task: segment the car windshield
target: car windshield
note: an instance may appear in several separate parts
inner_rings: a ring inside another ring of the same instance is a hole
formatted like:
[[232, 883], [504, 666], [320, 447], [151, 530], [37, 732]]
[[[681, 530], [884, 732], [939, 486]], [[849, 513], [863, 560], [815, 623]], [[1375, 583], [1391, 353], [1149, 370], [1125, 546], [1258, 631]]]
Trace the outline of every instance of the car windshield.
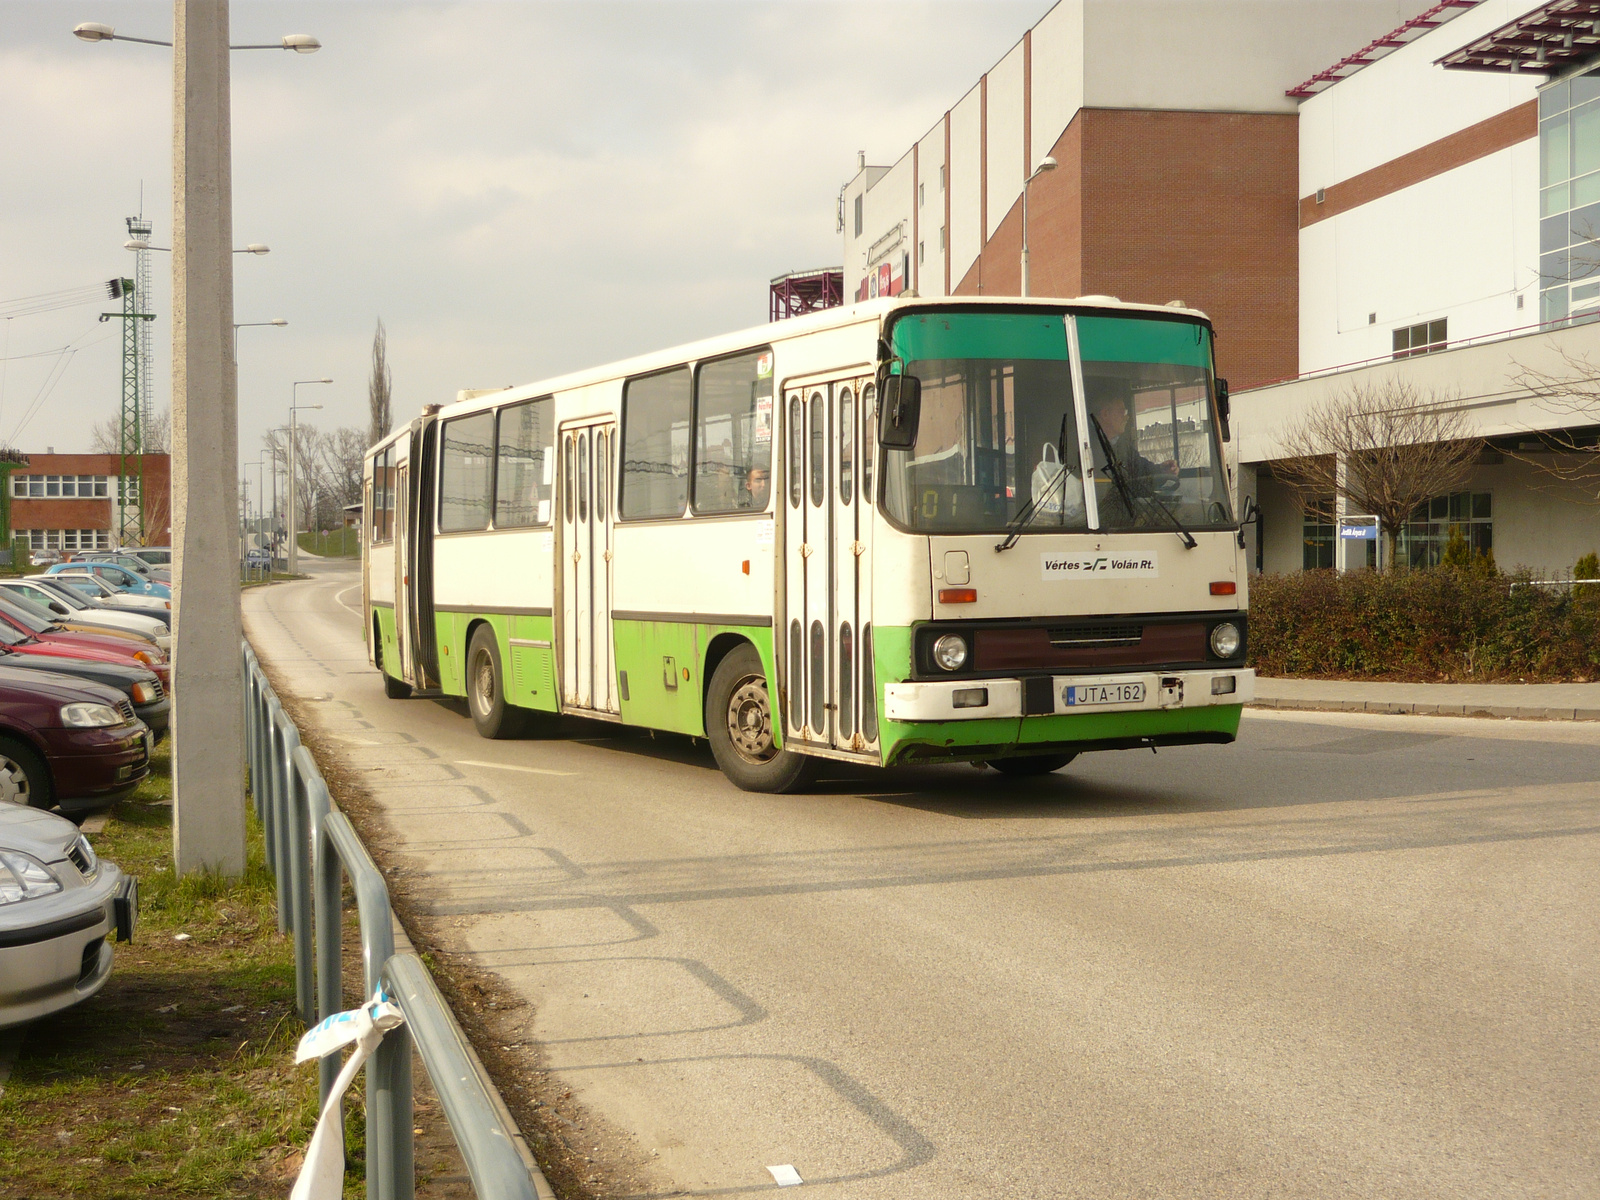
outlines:
[[8, 647], [18, 645], [29, 640], [28, 636], [3, 621], [0, 621], [0, 644]]
[[39, 623], [41, 628], [47, 628], [57, 622], [57, 616], [34, 600], [14, 589], [7, 587], [0, 595], [0, 599], [13, 610], [32, 618], [34, 623]]
[[930, 532], [1072, 531], [1089, 529], [1081, 446], [1091, 446], [1099, 530], [1228, 526], [1232, 521], [1211, 414], [1210, 330], [1197, 322], [1155, 318], [1082, 316], [1077, 319], [1089, 424], [1081, 428], [1074, 392], [1064, 312], [936, 312], [908, 314], [892, 326], [893, 349], [921, 384], [921, 413], [914, 448], [886, 452], [885, 511], [907, 528]]
[[[40, 591], [46, 595], [50, 600], [64, 605], [74, 610], [86, 610], [90, 605], [70, 586], [50, 587], [46, 585], [39, 585]], [[42, 603], [42, 600], [35, 600], [36, 603]], [[27, 598], [34, 599], [31, 595]]]
[[36, 634], [49, 630], [54, 624], [54, 617], [40, 617], [29, 611], [32, 606], [8, 593], [0, 595], [0, 611], [14, 622], [22, 625]]

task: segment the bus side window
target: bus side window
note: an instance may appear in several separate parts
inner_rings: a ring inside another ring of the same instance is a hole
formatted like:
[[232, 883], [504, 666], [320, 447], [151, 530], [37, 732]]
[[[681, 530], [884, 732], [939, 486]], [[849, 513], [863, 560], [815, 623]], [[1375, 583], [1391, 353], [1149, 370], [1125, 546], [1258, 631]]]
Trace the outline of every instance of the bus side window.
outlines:
[[602, 522], [606, 520], [607, 500], [609, 485], [609, 439], [605, 432], [597, 431], [595, 437], [595, 495], [596, 519]]
[[824, 392], [814, 392], [809, 402], [810, 410], [809, 414], [811, 451], [811, 468], [810, 497], [812, 506], [821, 506], [826, 498], [826, 473], [827, 451], [825, 430], [826, 422]]
[[580, 521], [587, 521], [589, 514], [589, 442], [587, 433], [579, 433], [577, 440], [577, 499], [578, 517]]
[[792, 395], [790, 399], [788, 427], [790, 451], [788, 469], [790, 502], [793, 507], [799, 507], [803, 494], [803, 436], [802, 403], [799, 395]]

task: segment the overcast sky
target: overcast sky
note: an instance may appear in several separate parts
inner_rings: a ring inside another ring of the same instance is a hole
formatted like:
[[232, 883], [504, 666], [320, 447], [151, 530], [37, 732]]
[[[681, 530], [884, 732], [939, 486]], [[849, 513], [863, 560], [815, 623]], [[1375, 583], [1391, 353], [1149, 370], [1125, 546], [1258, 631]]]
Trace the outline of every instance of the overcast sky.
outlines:
[[[232, 4], [233, 42], [274, 42], [287, 33], [313, 33], [325, 46], [317, 55], [246, 51], [233, 54], [234, 242], [269, 244], [268, 257], [235, 256], [235, 321], [289, 320], [288, 327], [240, 331], [240, 457], [254, 461], [265, 429], [286, 421], [292, 381], [330, 375], [334, 385], [299, 390], [320, 425], [365, 425], [368, 363], [375, 319], [387, 324], [397, 419], [468, 387], [510, 385], [766, 321], [768, 279], [785, 271], [839, 262], [834, 199], [863, 148], [871, 162], [892, 162], [1050, 7], [1050, 1], [787, 3], [247, 3]], [[80, 21], [108, 22], [121, 33], [171, 40], [171, 5], [103, 0], [0, 1], [0, 302], [99, 283], [134, 270], [123, 219], [144, 207], [157, 246], [171, 246], [171, 63], [169, 50], [129, 43], [83, 44], [69, 32]], [[91, 426], [116, 413], [120, 391], [120, 322], [97, 323], [109, 300], [0, 322], [0, 442], [33, 451], [88, 451]], [[155, 260], [155, 404], [170, 400], [170, 257]]]

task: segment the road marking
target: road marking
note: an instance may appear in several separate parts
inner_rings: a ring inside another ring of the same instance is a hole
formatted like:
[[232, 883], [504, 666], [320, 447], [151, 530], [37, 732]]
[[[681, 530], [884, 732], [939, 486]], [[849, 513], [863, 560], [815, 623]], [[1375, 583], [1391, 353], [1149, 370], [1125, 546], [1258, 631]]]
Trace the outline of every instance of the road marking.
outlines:
[[776, 1166], [768, 1166], [767, 1170], [771, 1173], [778, 1187], [796, 1186], [802, 1184], [803, 1180], [797, 1171], [792, 1165], [785, 1164]]
[[358, 591], [362, 585], [356, 584], [344, 589], [335, 595], [334, 599], [340, 606], [345, 608], [359, 617], [362, 615], [360, 609], [351, 606], [345, 603], [342, 597], [353, 591]]
[[575, 772], [560, 771], [477, 760], [455, 760], [455, 765], [461, 765], [483, 767], [541, 775], [554, 776], [573, 776]]

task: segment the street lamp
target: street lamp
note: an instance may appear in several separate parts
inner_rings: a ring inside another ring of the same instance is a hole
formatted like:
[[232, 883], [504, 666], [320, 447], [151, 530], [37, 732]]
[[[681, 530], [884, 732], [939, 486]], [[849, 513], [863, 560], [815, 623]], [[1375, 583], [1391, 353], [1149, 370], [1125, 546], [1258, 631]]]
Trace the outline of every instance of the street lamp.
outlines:
[[247, 866], [242, 762], [245, 753], [239, 658], [242, 629], [236, 556], [230, 552], [238, 466], [237, 387], [230, 350], [233, 298], [229, 49], [278, 49], [310, 54], [321, 47], [313, 36], [289, 35], [273, 46], [230, 46], [227, 0], [173, 0], [172, 41], [121, 36], [109, 25], [89, 21], [73, 29], [78, 39], [93, 43], [117, 40], [172, 47], [174, 228], [172, 309], [174, 393], [173, 397], [174, 657], [184, 677], [185, 703], [174, 716], [173, 829], [174, 866], [180, 876], [204, 869], [239, 877]]
[[332, 384], [331, 378], [320, 378], [294, 382], [292, 394], [289, 451], [289, 469], [287, 518], [288, 532], [287, 571], [291, 574], [297, 573], [297, 481], [296, 477], [297, 463], [297, 412], [302, 409], [309, 410], [321, 410], [322, 405], [299, 406], [297, 402], [297, 390], [299, 386], [315, 384]]
[[1022, 237], [1021, 260], [1021, 297], [1029, 296], [1029, 253], [1028, 230], [1028, 189], [1033, 180], [1043, 173], [1056, 169], [1058, 162], [1051, 156], [1046, 156], [1033, 173], [1029, 175], [1025, 181], [1022, 196]]
[[289, 323], [283, 318], [277, 318], [269, 321], [257, 322], [233, 323], [233, 348], [235, 361], [237, 361], [237, 337], [239, 329], [247, 327], [262, 327], [266, 326], [285, 327]]
[[[155, 246], [146, 239], [137, 238], [128, 240], [124, 244], [125, 249], [137, 251], [146, 250], [171, 253], [172, 248]], [[234, 254], [245, 253], [256, 255], [265, 255], [270, 253], [270, 247], [264, 244], [252, 243], [243, 248], [233, 249]]]

